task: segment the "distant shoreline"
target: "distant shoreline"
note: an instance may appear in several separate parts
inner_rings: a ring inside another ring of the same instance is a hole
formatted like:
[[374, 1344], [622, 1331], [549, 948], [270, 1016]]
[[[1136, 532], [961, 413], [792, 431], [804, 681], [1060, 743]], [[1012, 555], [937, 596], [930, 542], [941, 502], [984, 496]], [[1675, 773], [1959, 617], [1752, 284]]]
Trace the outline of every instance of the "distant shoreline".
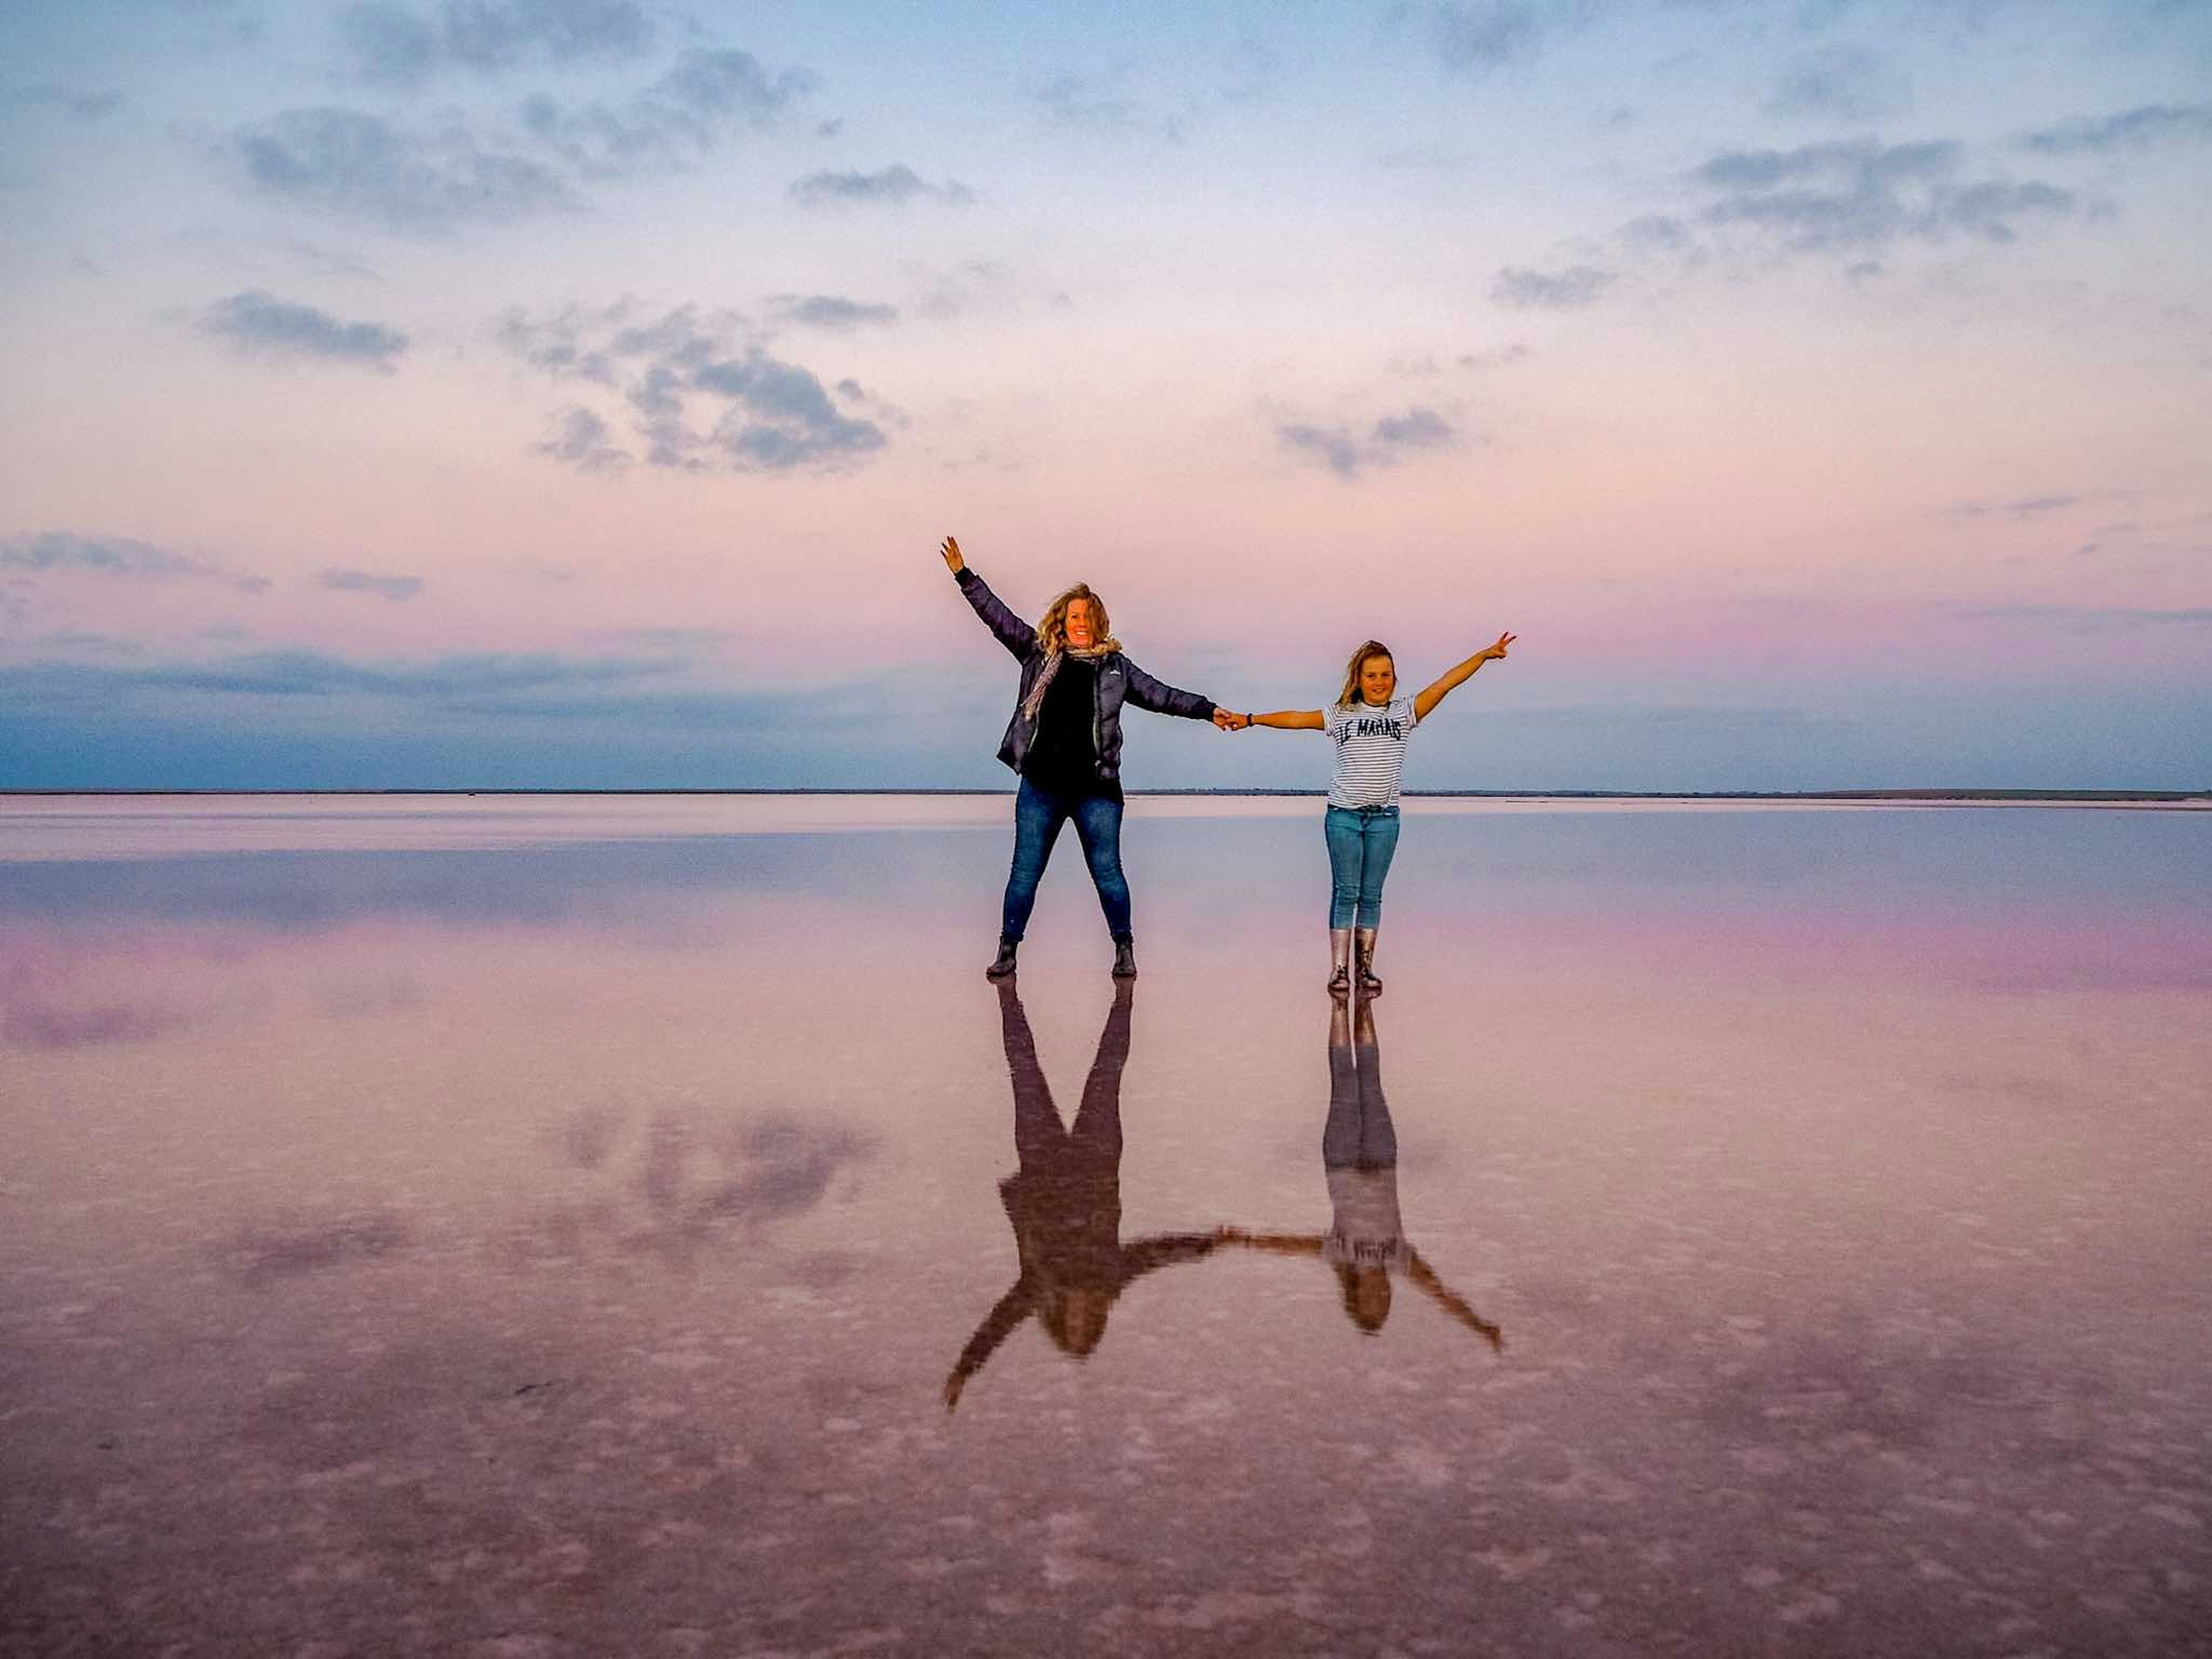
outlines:
[[[1620, 791], [1585, 789], [1474, 790], [1406, 789], [1406, 799], [1615, 801], [1902, 802], [1938, 804], [2097, 804], [2149, 805], [2212, 803], [2212, 789], [2191, 791], [2108, 789], [1938, 788], [1863, 788], [1807, 791]], [[390, 787], [313, 789], [0, 788], [0, 799], [66, 798], [198, 799], [251, 798], [531, 797], [990, 797], [1012, 794], [1012, 789], [970, 787], [893, 787], [583, 788], [580, 787], [435, 788]], [[1132, 797], [1194, 798], [1321, 798], [1326, 792], [1310, 787], [1129, 789]]]

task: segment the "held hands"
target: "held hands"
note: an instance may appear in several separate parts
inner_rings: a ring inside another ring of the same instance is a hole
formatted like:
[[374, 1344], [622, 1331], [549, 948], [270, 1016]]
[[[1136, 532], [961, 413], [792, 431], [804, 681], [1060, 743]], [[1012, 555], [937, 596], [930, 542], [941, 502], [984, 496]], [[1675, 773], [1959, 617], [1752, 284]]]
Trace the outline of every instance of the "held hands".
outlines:
[[964, 568], [964, 561], [956, 538], [948, 535], [941, 544], [940, 552], [949, 570], [956, 575]]
[[1212, 722], [1218, 729], [1227, 732], [1243, 729], [1252, 723], [1249, 716], [1236, 714], [1217, 706], [1212, 717]]

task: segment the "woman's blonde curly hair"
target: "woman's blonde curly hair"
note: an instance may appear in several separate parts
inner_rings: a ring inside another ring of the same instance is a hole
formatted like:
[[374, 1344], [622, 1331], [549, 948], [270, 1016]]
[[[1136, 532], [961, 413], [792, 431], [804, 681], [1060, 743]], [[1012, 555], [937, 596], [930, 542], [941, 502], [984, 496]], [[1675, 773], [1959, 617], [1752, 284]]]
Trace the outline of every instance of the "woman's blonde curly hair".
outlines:
[[1057, 596], [1037, 626], [1038, 644], [1048, 652], [1061, 650], [1066, 647], [1066, 617], [1070, 604], [1078, 599], [1088, 600], [1095, 652], [1118, 652], [1122, 647], [1112, 635], [1109, 620], [1103, 601], [1085, 583], [1079, 583]]

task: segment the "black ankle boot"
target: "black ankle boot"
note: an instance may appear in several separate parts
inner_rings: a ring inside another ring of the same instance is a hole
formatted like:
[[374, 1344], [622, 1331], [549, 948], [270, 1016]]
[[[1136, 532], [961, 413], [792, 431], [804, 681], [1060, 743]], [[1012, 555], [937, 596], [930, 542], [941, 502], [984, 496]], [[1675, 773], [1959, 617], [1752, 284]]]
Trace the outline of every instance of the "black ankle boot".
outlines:
[[994, 980], [1002, 979], [1016, 972], [1016, 955], [1018, 941], [1003, 936], [1000, 939], [997, 956], [986, 969], [987, 977]]
[[1118, 940], [1116, 944], [1115, 957], [1111, 973], [1115, 979], [1133, 979], [1138, 975], [1133, 952], [1133, 943], [1130, 940]]

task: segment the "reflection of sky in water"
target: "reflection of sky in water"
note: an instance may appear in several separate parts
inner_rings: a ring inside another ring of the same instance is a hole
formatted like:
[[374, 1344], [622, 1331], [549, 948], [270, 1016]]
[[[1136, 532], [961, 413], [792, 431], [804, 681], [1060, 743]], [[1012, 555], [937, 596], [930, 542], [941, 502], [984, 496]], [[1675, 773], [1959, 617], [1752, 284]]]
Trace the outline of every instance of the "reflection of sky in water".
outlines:
[[[1048, 876], [1018, 988], [1033, 1074], [981, 975], [1006, 856], [1004, 801], [936, 802], [886, 828], [880, 803], [811, 804], [836, 830], [645, 813], [633, 836], [607, 802], [487, 848], [458, 802], [381, 850], [295, 820], [292, 849], [231, 853], [203, 822], [180, 854], [0, 861], [0, 1327], [1, 1648], [151, 1647], [170, 1639], [624, 1651], [823, 1647], [1323, 1650], [1914, 1650], [1938, 1627], [1963, 1651], [2164, 1652], [2202, 1630], [2212, 1487], [2204, 1103], [2212, 1084], [2212, 827], [2201, 815], [2068, 811], [1414, 812], [1391, 887], [1371, 1054], [1387, 1058], [1393, 1162], [1333, 1159], [1358, 1087], [1328, 1029], [1316, 809], [1139, 804], [1127, 836], [1144, 970], [1117, 1039], [1102, 927], [1069, 848]], [[1072, 1137], [1103, 1055], [1115, 1055], [1115, 1156], [1069, 1161], [1015, 1085], [1028, 1074]], [[1342, 1281], [1341, 1261], [1380, 1263], [1396, 1295], [1382, 1319]], [[947, 1372], [1030, 1279], [950, 1414]]]

